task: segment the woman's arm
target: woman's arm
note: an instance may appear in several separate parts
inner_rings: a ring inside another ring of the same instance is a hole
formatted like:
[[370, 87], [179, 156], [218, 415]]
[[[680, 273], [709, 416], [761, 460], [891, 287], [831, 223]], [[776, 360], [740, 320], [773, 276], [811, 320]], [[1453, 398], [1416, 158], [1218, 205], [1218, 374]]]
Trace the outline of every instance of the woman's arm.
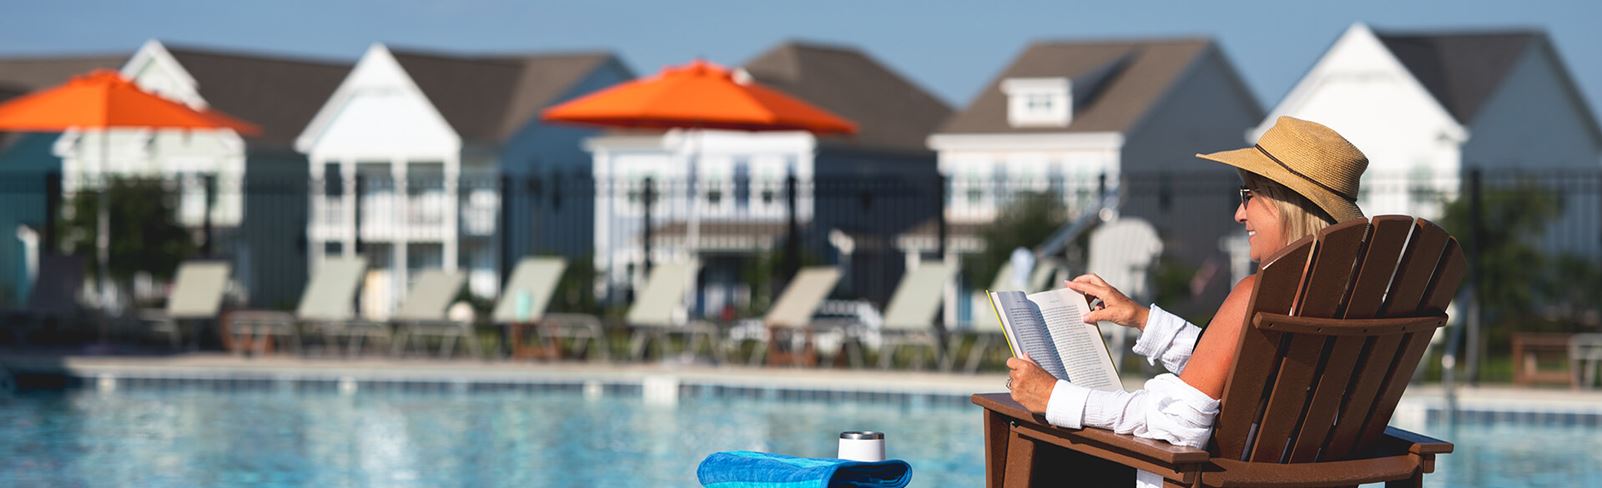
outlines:
[[1255, 285], [1255, 277], [1249, 277], [1236, 285], [1214, 316], [1209, 328], [1218, 328], [1203, 338], [1181, 376], [1165, 374], [1147, 382], [1145, 389], [1132, 392], [1108, 392], [1091, 390], [1053, 378], [1029, 360], [1010, 359], [1007, 364], [1012, 370], [1012, 397], [1030, 411], [1043, 412], [1050, 423], [1067, 428], [1098, 427], [1148, 438], [1165, 440], [1178, 445], [1199, 446], [1205, 443], [1219, 406], [1218, 402], [1234, 360], [1244, 325], [1246, 309]]
[[1186, 366], [1179, 376], [1186, 383], [1215, 399], [1221, 398], [1225, 383], [1233, 367], [1245, 324], [1247, 308], [1255, 286], [1256, 275], [1251, 275], [1239, 282], [1216, 312], [1208, 326], [1209, 332], [1200, 339]]

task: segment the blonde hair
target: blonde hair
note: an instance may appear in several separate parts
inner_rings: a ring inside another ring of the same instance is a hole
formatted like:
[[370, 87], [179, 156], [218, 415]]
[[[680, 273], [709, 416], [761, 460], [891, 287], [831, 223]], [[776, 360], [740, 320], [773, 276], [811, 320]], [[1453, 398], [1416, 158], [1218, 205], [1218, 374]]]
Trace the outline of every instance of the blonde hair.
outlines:
[[1272, 202], [1279, 218], [1285, 240], [1284, 245], [1312, 235], [1334, 223], [1333, 218], [1305, 197], [1287, 187], [1262, 176], [1242, 170], [1240, 174], [1244, 185], [1257, 196], [1267, 197], [1264, 203]]

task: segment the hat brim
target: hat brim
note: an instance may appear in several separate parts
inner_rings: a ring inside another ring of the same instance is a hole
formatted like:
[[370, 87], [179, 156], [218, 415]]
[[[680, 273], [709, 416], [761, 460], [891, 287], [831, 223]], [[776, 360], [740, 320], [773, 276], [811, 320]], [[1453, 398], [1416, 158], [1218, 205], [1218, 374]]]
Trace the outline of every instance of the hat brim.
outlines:
[[1337, 222], [1352, 219], [1366, 218], [1356, 204], [1343, 198], [1284, 168], [1255, 148], [1243, 148], [1206, 154], [1196, 153], [1196, 157], [1224, 164], [1259, 175], [1293, 190], [1309, 200], [1327, 213]]

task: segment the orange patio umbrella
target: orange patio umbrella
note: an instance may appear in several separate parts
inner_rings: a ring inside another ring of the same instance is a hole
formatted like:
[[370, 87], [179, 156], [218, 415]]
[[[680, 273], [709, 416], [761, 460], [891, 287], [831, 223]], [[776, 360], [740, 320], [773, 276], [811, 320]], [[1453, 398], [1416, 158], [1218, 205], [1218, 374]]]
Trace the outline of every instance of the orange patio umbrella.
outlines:
[[[213, 110], [197, 110], [146, 91], [113, 70], [96, 70], [74, 77], [62, 85], [32, 93], [0, 104], [0, 131], [37, 132], [58, 132], [70, 130], [97, 131], [105, 132], [115, 128], [181, 129], [229, 129], [244, 135], [257, 135], [261, 130], [256, 126]], [[97, 261], [103, 296], [109, 296], [106, 279], [109, 257], [108, 218], [105, 192], [101, 192], [97, 220]], [[108, 157], [109, 149], [108, 136], [101, 138], [102, 164]]]
[[143, 90], [116, 72], [109, 70], [97, 70], [75, 77], [61, 85], [22, 96], [0, 105], [0, 131], [55, 132], [70, 130], [100, 130], [116, 128], [230, 129], [245, 135], [259, 135], [260, 129], [254, 125], [212, 110], [197, 110]]
[[736, 80], [729, 70], [705, 61], [698, 60], [686, 65], [666, 68], [657, 75], [626, 83], [547, 109], [541, 118], [548, 121], [623, 128], [688, 128], [754, 131], [806, 131], [818, 134], [852, 134], [856, 132], [855, 124], [837, 115], [775, 90], [753, 83]]
[[[817, 134], [855, 134], [857, 127], [851, 121], [788, 95], [746, 80], [737, 79], [730, 70], [701, 59], [685, 65], [668, 67], [656, 75], [615, 86], [550, 108], [543, 112], [542, 119], [548, 121], [607, 127], [699, 130], [704, 129], [748, 131], [805, 131]], [[699, 198], [691, 198], [687, 243], [691, 250], [697, 247]], [[687, 189], [695, 196], [695, 165], [692, 160]]]

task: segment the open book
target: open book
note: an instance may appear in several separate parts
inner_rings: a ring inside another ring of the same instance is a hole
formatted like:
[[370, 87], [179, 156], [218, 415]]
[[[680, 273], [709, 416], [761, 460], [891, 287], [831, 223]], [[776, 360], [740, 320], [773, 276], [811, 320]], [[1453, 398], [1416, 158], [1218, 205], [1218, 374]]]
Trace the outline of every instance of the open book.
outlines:
[[1108, 350], [1096, 325], [1083, 323], [1083, 317], [1090, 311], [1085, 296], [1071, 289], [1060, 288], [1027, 295], [1020, 291], [987, 292], [1014, 356], [1021, 357], [1025, 353], [1046, 371], [1055, 377], [1087, 388], [1109, 391], [1123, 391], [1122, 385]]

